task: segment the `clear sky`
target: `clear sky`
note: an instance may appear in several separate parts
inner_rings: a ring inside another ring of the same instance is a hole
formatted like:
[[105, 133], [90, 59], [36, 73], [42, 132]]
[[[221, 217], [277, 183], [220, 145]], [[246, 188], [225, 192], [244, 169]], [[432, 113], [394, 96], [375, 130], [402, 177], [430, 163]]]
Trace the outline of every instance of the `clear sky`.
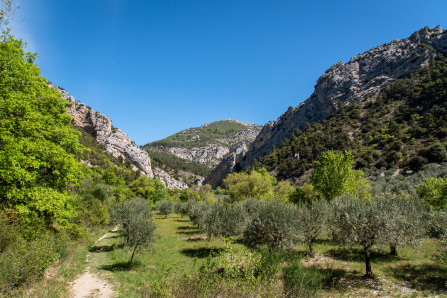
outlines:
[[226, 118], [261, 124], [274, 120], [290, 106], [296, 106], [311, 95], [317, 79], [328, 68], [339, 61], [347, 62], [350, 58], [371, 48], [396, 39], [405, 38], [424, 26], [447, 28], [447, 0], [414, 1], [410, 0], [365, 1], [321, 0], [294, 1], [290, 0], [116, 0], [20, 0], [22, 7], [16, 10], [12, 24], [15, 34], [29, 43], [29, 50], [39, 53], [38, 63], [44, 77], [65, 89], [80, 101], [111, 118], [114, 126], [122, 129], [139, 145], [164, 138], [181, 130]]

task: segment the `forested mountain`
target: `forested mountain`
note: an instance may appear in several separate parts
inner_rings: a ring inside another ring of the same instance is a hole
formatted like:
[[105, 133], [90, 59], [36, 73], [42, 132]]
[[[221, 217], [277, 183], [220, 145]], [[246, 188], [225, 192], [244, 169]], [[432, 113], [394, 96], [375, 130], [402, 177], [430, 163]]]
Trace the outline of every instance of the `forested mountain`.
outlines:
[[[366, 152], [363, 146], [357, 156], [359, 166], [387, 166], [408, 164], [413, 157], [424, 155], [415, 152], [423, 148], [432, 146], [439, 147], [439, 137], [435, 143], [431, 137], [400, 130], [408, 125], [416, 129], [426, 121], [424, 114], [428, 113], [435, 117], [442, 114], [442, 84], [446, 81], [443, 71], [444, 55], [447, 51], [447, 33], [439, 25], [433, 29], [426, 27], [412, 34], [409, 38], [393, 41], [351, 58], [348, 63], [339, 62], [326, 71], [318, 80], [313, 94], [296, 108], [291, 107], [274, 122], [266, 123], [246, 154], [241, 154], [232, 161], [223, 161], [207, 179], [210, 184], [219, 185], [224, 177], [230, 172], [240, 170], [253, 165], [257, 167], [264, 165], [280, 177], [300, 176], [311, 167], [312, 162], [324, 151], [330, 149], [356, 148], [365, 137], [370, 138], [362, 143], [370, 142]], [[394, 129], [407, 136], [390, 137]], [[416, 143], [412, 149], [406, 147], [411, 139]], [[335, 120], [322, 121], [339, 113]], [[385, 129], [378, 134], [374, 128], [378, 127]], [[294, 143], [292, 151], [287, 149], [290, 143]], [[314, 145], [309, 138], [312, 131], [314, 141]], [[303, 133], [303, 139], [296, 140]], [[430, 95], [433, 91], [441, 94]], [[275, 149], [280, 147], [281, 154]], [[435, 109], [431, 110], [435, 105], [440, 105]], [[443, 121], [438, 118], [432, 121]], [[396, 79], [402, 79], [393, 84]], [[426, 125], [439, 125], [432, 123]], [[267, 154], [273, 151], [277, 153]]]
[[223, 158], [228, 153], [244, 146], [254, 140], [262, 126], [230, 119], [225, 119], [220, 121], [208, 123], [198, 127], [187, 129], [161, 140], [144, 145], [143, 148], [148, 152], [156, 166], [163, 169], [172, 175], [177, 179], [181, 179], [189, 184], [202, 181]]

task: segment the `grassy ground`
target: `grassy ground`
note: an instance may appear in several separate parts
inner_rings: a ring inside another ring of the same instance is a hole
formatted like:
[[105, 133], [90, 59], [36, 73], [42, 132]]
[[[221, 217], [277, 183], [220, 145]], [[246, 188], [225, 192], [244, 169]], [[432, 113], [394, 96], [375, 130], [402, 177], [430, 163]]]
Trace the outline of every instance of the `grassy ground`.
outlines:
[[[134, 266], [130, 269], [129, 262], [132, 250], [122, 246], [124, 239], [116, 233], [112, 236], [100, 241], [90, 249], [90, 271], [108, 277], [115, 284], [119, 297], [140, 297], [145, 295], [149, 288], [159, 288], [164, 286], [162, 278], [172, 273], [185, 274], [190, 274], [198, 269], [206, 260], [211, 253], [217, 253], [226, 245], [223, 240], [217, 239], [205, 240], [201, 239], [187, 240], [187, 238], [200, 234], [196, 227], [192, 225], [188, 219], [175, 215], [171, 215], [166, 219], [160, 215], [155, 215], [155, 222], [157, 226], [156, 232], [158, 237], [151, 250], [141, 250], [137, 252], [134, 261]], [[163, 289], [157, 289], [160, 293]]]
[[[108, 231], [98, 231], [80, 245], [68, 251], [61, 263], [49, 269], [46, 277], [24, 296], [43, 297], [68, 297], [68, 281], [72, 280], [88, 266], [91, 273], [96, 273], [107, 279], [114, 285], [118, 297], [144, 297], [156, 293], [160, 296], [169, 296], [167, 289], [173, 285], [171, 276], [194, 276], [207, 261], [210, 254], [219, 254], [227, 244], [221, 239], [203, 239], [195, 236], [202, 234], [189, 220], [178, 215], [171, 215], [166, 219], [158, 213], [155, 217], [158, 237], [151, 250], [139, 250], [134, 258], [134, 266], [130, 269], [129, 262], [132, 250], [123, 246], [124, 239], [117, 233], [109, 231], [110, 236], [96, 243], [93, 242]], [[388, 256], [388, 247], [376, 247], [371, 254], [373, 273], [377, 276], [375, 280], [363, 279], [364, 267], [362, 250], [358, 247], [348, 248], [333, 245], [327, 241], [322, 240], [315, 244], [316, 258], [305, 257], [306, 247], [298, 247], [292, 257], [301, 259], [300, 263], [306, 267], [316, 268], [327, 277], [322, 285], [315, 294], [322, 297], [371, 296], [447, 296], [447, 265], [436, 261], [436, 256], [439, 250], [438, 240], [424, 239], [418, 247], [403, 247], [398, 249], [399, 257]], [[274, 282], [274, 296], [283, 296], [283, 271], [279, 271]], [[241, 285], [230, 281], [223, 290], [229, 289], [230, 294], [218, 295], [223, 297], [230, 296]], [[243, 250], [241, 244], [231, 244], [236, 252]], [[257, 296], [255, 289], [251, 296]], [[88, 254], [88, 263], [85, 261]]]
[[[377, 278], [373, 280], [362, 279], [364, 272], [363, 253], [361, 249], [356, 247], [350, 249], [333, 245], [326, 241], [320, 241], [315, 245], [316, 257], [312, 258], [305, 257], [306, 247], [298, 247], [296, 255], [304, 266], [317, 268], [323, 272], [329, 277], [316, 295], [321, 296], [358, 296], [363, 295], [370, 296], [374, 295], [385, 296], [419, 296], [446, 295], [447, 285], [447, 266], [437, 262], [434, 257], [438, 252], [438, 241], [429, 239], [424, 239], [419, 247], [403, 247], [398, 250], [399, 257], [389, 257], [387, 247], [377, 247], [372, 252], [372, 269]], [[166, 219], [160, 215], [155, 215], [155, 221], [159, 237], [155, 242], [152, 250], [142, 250], [137, 253], [134, 266], [130, 269], [129, 262], [132, 250], [128, 248], [123, 248], [123, 238], [116, 233], [110, 237], [100, 241], [90, 249], [90, 270], [108, 278], [115, 286], [119, 297], [135, 297], [148, 296], [151, 290], [161, 294], [166, 293], [166, 276], [187, 274], [192, 275], [196, 273], [201, 265], [205, 263], [210, 253], [219, 253], [225, 246], [225, 242], [221, 239], [190, 239], [202, 233], [188, 220], [177, 215], [171, 215]], [[233, 244], [236, 249], [241, 248], [241, 244]], [[276, 277], [281, 284], [281, 272]], [[278, 296], [283, 294], [279, 291]]]

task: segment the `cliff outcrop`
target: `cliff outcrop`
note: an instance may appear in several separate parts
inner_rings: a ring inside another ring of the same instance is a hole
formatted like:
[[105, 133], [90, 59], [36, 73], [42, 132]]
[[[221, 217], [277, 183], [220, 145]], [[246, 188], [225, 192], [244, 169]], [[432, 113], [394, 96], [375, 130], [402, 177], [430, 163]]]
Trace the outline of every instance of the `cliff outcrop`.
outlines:
[[269, 152], [273, 146], [279, 147], [285, 138], [290, 138], [296, 129], [304, 130], [307, 123], [313, 123], [322, 121], [337, 112], [339, 105], [348, 105], [352, 102], [361, 101], [378, 93], [384, 85], [388, 84], [394, 80], [426, 65], [434, 58], [447, 52], [447, 33], [438, 25], [432, 29], [426, 27], [414, 33], [408, 38], [393, 41], [377, 47], [351, 58], [348, 63], [338, 62], [326, 71], [318, 80], [313, 93], [310, 97], [294, 108], [290, 108], [277, 119], [266, 124], [251, 145], [246, 154], [240, 155], [230, 163], [224, 161], [216, 167], [220, 172], [214, 171], [207, 181], [215, 185], [237, 166], [243, 168], [253, 163], [255, 159]]

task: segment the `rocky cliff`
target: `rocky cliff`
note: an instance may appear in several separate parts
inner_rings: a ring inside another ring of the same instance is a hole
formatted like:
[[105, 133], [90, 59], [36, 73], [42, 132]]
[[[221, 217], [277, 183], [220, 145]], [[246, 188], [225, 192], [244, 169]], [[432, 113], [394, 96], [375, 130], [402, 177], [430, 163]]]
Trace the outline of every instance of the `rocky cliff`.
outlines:
[[290, 108], [277, 119], [266, 124], [251, 145], [247, 153], [239, 156], [231, 162], [225, 161], [216, 167], [216, 171], [206, 180], [215, 186], [224, 178], [227, 173], [233, 171], [237, 167], [243, 168], [251, 164], [254, 160], [270, 151], [273, 146], [279, 147], [285, 138], [289, 138], [296, 129], [304, 130], [306, 123], [312, 123], [319, 122], [337, 112], [339, 105], [347, 105], [354, 101], [361, 101], [379, 92], [383, 86], [398, 78], [406, 75], [410, 72], [428, 64], [436, 56], [447, 52], [447, 33], [439, 26], [432, 29], [426, 27], [412, 34], [409, 38], [397, 40], [374, 48], [364, 53], [351, 58], [348, 63], [338, 62], [326, 71], [318, 80], [313, 93], [309, 98], [294, 108]]
[[123, 131], [112, 126], [112, 121], [106, 116], [94, 110], [77, 100], [63, 89], [55, 85], [49, 85], [59, 91], [64, 99], [73, 104], [67, 108], [67, 112], [72, 116], [74, 125], [80, 128], [95, 138], [98, 143], [102, 144], [107, 152], [111, 154], [116, 158], [120, 157], [124, 160], [131, 160], [133, 170], [139, 170], [143, 173], [152, 178], [156, 178], [162, 181], [168, 189], [183, 189], [188, 188], [186, 184], [173, 178], [163, 170], [151, 166], [151, 160], [147, 152], [139, 148]]

